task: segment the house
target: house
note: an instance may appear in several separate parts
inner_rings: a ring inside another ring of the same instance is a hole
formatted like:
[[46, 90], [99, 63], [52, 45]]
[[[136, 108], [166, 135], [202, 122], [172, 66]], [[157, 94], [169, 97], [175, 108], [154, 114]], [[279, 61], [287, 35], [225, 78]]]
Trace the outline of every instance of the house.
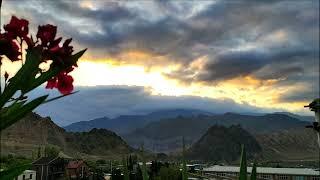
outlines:
[[64, 175], [66, 162], [63, 158], [57, 157], [43, 157], [39, 159], [32, 163], [32, 169], [36, 171], [36, 180], [55, 180], [64, 179]]
[[89, 175], [89, 169], [87, 165], [84, 161], [80, 160], [75, 160], [77, 161], [71, 161], [67, 164], [66, 168], [68, 177], [71, 179], [80, 179], [87, 178]]
[[[319, 170], [303, 168], [281, 168], [261, 167], [257, 167], [257, 179], [270, 180], [320, 180], [320, 172]], [[214, 179], [236, 179], [239, 175], [240, 169], [239, 167], [231, 166], [223, 166], [215, 165], [217, 166], [207, 167], [209, 168], [204, 168], [202, 172], [207, 176], [211, 176], [216, 178]], [[252, 170], [252, 167], [247, 168], [248, 174], [249, 176]]]
[[17, 180], [36, 180], [36, 171], [32, 170], [25, 170], [24, 172], [14, 179]]

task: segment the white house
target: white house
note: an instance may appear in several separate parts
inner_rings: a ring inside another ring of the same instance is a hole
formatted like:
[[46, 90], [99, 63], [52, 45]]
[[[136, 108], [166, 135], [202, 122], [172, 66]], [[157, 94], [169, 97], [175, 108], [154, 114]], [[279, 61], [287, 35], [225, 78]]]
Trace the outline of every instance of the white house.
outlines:
[[36, 171], [32, 170], [25, 170], [24, 172], [14, 179], [17, 180], [36, 180]]

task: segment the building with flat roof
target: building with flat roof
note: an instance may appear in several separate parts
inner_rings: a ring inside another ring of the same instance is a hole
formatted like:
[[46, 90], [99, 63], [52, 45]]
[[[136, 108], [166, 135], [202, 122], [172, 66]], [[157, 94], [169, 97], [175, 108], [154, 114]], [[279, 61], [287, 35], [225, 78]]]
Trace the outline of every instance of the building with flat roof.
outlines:
[[17, 180], [36, 180], [36, 171], [32, 170], [25, 170], [24, 172], [14, 179]]
[[[320, 180], [320, 172], [319, 170], [303, 168], [281, 168], [261, 167], [257, 167], [257, 179], [270, 180]], [[203, 171], [206, 175], [211, 175], [216, 177], [220, 177], [221, 179], [233, 179], [239, 176], [240, 168], [235, 166], [223, 166], [215, 165], [217, 166], [213, 166], [206, 168], [204, 168]], [[250, 175], [252, 170], [252, 167], [247, 167], [248, 175]]]

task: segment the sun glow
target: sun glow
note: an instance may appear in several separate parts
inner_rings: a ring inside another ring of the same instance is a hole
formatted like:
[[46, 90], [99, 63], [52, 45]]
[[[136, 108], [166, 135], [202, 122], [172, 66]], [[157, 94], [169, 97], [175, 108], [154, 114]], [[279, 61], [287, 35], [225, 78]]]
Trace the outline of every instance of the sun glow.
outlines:
[[174, 96], [183, 95], [187, 93], [184, 88], [179, 88], [177, 81], [167, 79], [166, 77], [162, 75], [163, 72], [158, 69], [153, 69], [151, 70], [139, 65], [116, 65], [112, 63], [107, 63], [87, 61], [79, 61], [79, 67], [72, 74], [75, 78], [75, 85], [87, 86], [106, 85], [120, 85], [139, 86], [143, 86], [151, 89], [152, 94], [170, 95]]
[[[164, 74], [167, 72], [176, 68], [175, 66], [171, 67], [150, 69], [139, 65], [117, 65], [112, 63], [85, 61], [81, 61], [78, 68], [72, 73], [75, 79], [75, 85], [87, 86], [106, 85], [118, 85], [139, 86], [143, 86], [154, 95], [173, 96], [181, 96], [185, 95], [190, 96], [194, 96], [223, 99], [226, 98], [231, 98], [236, 102], [242, 104], [249, 104], [254, 106], [285, 109], [295, 111], [301, 110], [301, 103], [287, 104], [276, 103], [280, 91], [285, 93], [285, 89], [276, 89], [272, 88], [275, 82], [262, 82], [252, 77], [241, 77], [214, 85], [197, 83], [184, 84], [172, 79], [168, 79]], [[263, 83], [264, 87], [260, 84]]]
[[[182, 83], [177, 80], [168, 78], [165, 74], [169, 73], [179, 68], [179, 65], [171, 65], [164, 67], [148, 67], [138, 64], [138, 65], [118, 63], [115, 59], [108, 59], [104, 61], [102, 60], [97, 61], [81, 60], [78, 63], [78, 67], [71, 73], [74, 78], [74, 86], [81, 86], [114, 85], [142, 86], [152, 94], [154, 95], [171, 96], [196, 96], [201, 97], [223, 99], [227, 98], [233, 100], [237, 103], [250, 105], [265, 108], [276, 108], [294, 111], [301, 111], [301, 107], [305, 104], [304, 102], [290, 103], [281, 103], [277, 102], [279, 95], [288, 91], [288, 87], [274, 88], [275, 81], [262, 81], [250, 76], [244, 77], [239, 77], [231, 80], [227, 80], [216, 84], [206, 84], [193, 82], [187, 83]], [[9, 63], [5, 61], [2, 67], [2, 76], [5, 70], [12, 76], [21, 66], [21, 62]], [[204, 57], [195, 62], [193, 65], [198, 67], [207, 59]]]

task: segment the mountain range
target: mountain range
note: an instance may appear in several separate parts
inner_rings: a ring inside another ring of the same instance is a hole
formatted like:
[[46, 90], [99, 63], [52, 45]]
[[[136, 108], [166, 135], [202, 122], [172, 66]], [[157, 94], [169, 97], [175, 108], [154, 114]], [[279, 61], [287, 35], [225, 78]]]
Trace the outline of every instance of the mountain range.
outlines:
[[138, 128], [143, 127], [149, 123], [159, 121], [159, 120], [181, 116], [187, 117], [201, 115], [199, 114], [207, 115], [211, 115], [213, 114], [205, 111], [190, 109], [171, 109], [167, 110], [163, 110], [152, 112], [148, 114], [144, 115], [122, 115], [118, 117], [111, 119], [107, 117], [98, 118], [88, 121], [82, 121], [74, 123], [64, 127], [67, 131], [76, 132], [89, 131], [94, 128], [102, 128], [111, 130], [119, 134], [126, 134]]
[[302, 128], [309, 123], [281, 114], [269, 114], [256, 116], [250, 115], [244, 115], [233, 113], [226, 113], [221, 115], [201, 115], [189, 117], [185, 117], [179, 116], [175, 118], [160, 120], [162, 121], [152, 122], [145, 126], [123, 136], [126, 141], [133, 147], [137, 144], [144, 142], [145, 146], [151, 150], [162, 152], [173, 152], [181, 147], [181, 137], [184, 136], [188, 146], [196, 142], [211, 126], [216, 125], [228, 126], [235, 125], [240, 125], [252, 134], [264, 134], [284, 130], [298, 128]]
[[[78, 127], [71, 130], [86, 130], [81, 132], [70, 132], [56, 125], [49, 117], [44, 118], [34, 113], [29, 114], [27, 117], [1, 132], [1, 153], [6, 154], [13, 153], [27, 156], [31, 156], [40, 146], [52, 145], [58, 147], [66, 156], [71, 157], [96, 159], [103, 158], [116, 158], [136, 151], [143, 142], [145, 148], [156, 153], [166, 153], [170, 156], [181, 152], [182, 143], [181, 138], [185, 136], [185, 141], [189, 152], [192, 152], [189, 157], [193, 159], [207, 159], [218, 160], [209, 154], [218, 150], [232, 154], [229, 160], [226, 154], [220, 154], [217, 158], [223, 161], [232, 161], [237, 157], [239, 144], [242, 143], [246, 144], [246, 136], [248, 140], [247, 147], [253, 147], [252, 154], [259, 154], [263, 160], [314, 160], [319, 158], [319, 150], [317, 146], [316, 137], [312, 130], [303, 127], [311, 122], [301, 120], [283, 113], [249, 115], [233, 113], [218, 114], [214, 114], [197, 110], [174, 110], [159, 111], [145, 115], [133, 116], [121, 116], [115, 119], [101, 118], [94, 121], [81, 122], [74, 126], [74, 123], [71, 127]], [[81, 126], [86, 122], [88, 126]], [[229, 152], [230, 147], [234, 150]], [[208, 158], [203, 156], [208, 154]], [[102, 122], [104, 126], [100, 126]]]
[[[70, 124], [64, 127], [62, 127], [68, 131], [74, 132], [78, 132], [89, 131], [94, 128], [102, 128], [111, 130], [121, 135], [125, 135], [139, 128], [142, 128], [150, 123], [165, 119], [170, 119], [178, 117], [178, 116], [183, 117], [187, 117], [208, 116], [221, 116], [221, 114], [215, 114], [210, 112], [194, 109], [169, 109], [165, 110], [161, 110], [153, 112], [143, 115], [122, 115], [115, 118], [102, 117], [87, 121], [82, 121]], [[313, 116], [303, 116], [287, 112], [277, 112], [273, 115], [285, 115], [301, 121], [309, 122], [313, 121]], [[270, 116], [270, 114], [264, 114], [260, 113], [258, 114], [250, 113], [246, 113], [248, 114], [242, 113], [244, 114], [236, 114], [242, 117], [257, 117], [266, 115]], [[235, 114], [233, 113], [225, 113], [228, 114]]]

